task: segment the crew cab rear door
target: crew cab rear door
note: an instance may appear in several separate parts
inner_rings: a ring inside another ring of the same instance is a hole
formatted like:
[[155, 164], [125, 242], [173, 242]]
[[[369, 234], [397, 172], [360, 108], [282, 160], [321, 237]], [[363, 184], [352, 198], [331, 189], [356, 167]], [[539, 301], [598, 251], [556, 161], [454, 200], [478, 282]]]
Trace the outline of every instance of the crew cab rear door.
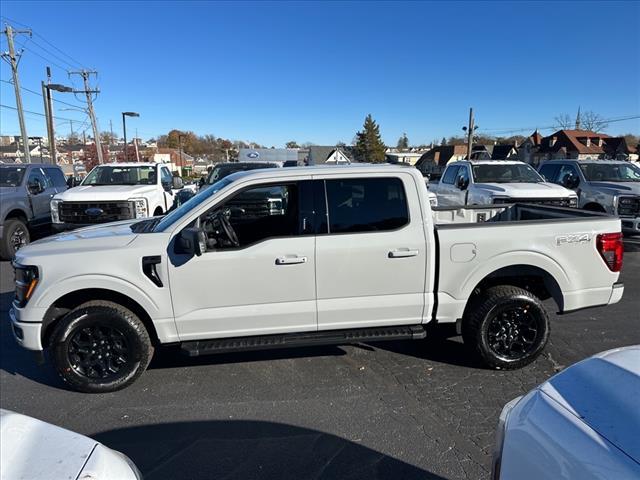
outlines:
[[408, 173], [376, 173], [361, 177], [356, 175], [335, 177], [329, 175], [321, 177], [325, 187], [327, 211], [327, 233], [316, 236], [316, 280], [319, 330], [396, 325], [422, 324], [424, 302], [426, 258], [426, 243], [420, 203], [414, 178]]

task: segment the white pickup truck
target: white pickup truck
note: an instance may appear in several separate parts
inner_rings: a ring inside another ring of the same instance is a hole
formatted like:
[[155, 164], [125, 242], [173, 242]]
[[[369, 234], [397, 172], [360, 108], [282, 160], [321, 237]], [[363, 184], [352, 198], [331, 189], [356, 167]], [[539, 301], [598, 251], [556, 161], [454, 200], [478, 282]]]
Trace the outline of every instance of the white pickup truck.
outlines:
[[87, 175], [80, 185], [56, 195], [51, 201], [51, 214], [53, 227], [58, 231], [67, 230], [94, 224], [161, 215], [165, 213], [174, 205], [174, 190], [183, 188], [182, 179], [174, 176], [166, 165], [158, 163], [134, 163], [110, 163], [97, 166]]
[[560, 313], [619, 302], [624, 286], [618, 282], [623, 253], [620, 220], [605, 214], [564, 208], [523, 205], [431, 209], [424, 180], [418, 170], [403, 167], [362, 165], [269, 169], [235, 173], [220, 180], [162, 218], [126, 221], [86, 228], [39, 240], [19, 250], [15, 258], [16, 296], [10, 312], [13, 334], [21, 346], [40, 353], [48, 348], [58, 373], [74, 389], [87, 392], [113, 391], [131, 384], [146, 369], [156, 345], [179, 344], [187, 355], [303, 345], [367, 342], [377, 340], [425, 338], [428, 324], [454, 323], [466, 342], [492, 368], [516, 369], [533, 361], [542, 352], [549, 335], [549, 318], [541, 300], [552, 298]]
[[429, 182], [429, 190], [435, 192], [438, 198], [438, 205], [442, 206], [463, 205], [487, 205], [517, 202], [569, 207], [577, 207], [578, 201], [576, 193], [562, 186], [548, 182], [530, 166], [520, 161], [477, 160], [453, 162], [447, 165], [439, 182]]

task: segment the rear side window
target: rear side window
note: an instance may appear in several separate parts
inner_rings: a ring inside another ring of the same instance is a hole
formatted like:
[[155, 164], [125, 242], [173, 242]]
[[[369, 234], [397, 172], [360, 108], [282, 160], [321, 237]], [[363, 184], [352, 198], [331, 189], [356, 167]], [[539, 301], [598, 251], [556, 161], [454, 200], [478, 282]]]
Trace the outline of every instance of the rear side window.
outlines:
[[67, 185], [64, 175], [60, 169], [54, 168], [44, 168], [45, 172], [47, 176], [50, 180], [55, 188], [59, 188], [66, 189]]
[[329, 220], [329, 233], [351, 233], [385, 231], [397, 229], [409, 223], [408, 207], [402, 181], [398, 178], [363, 178], [357, 179], [326, 180], [326, 190]]
[[455, 180], [457, 176], [457, 173], [460, 167], [458, 166], [454, 166], [447, 168], [447, 169], [441, 180], [441, 183], [448, 184], [454, 184]]

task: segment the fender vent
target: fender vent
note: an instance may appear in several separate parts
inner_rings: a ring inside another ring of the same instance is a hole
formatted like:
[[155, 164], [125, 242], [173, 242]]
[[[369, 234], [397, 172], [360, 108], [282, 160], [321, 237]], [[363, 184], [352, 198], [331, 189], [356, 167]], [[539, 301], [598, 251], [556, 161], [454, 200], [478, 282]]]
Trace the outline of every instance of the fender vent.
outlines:
[[163, 287], [163, 283], [159, 276], [157, 272], [156, 265], [161, 264], [161, 256], [147, 256], [142, 258], [142, 266], [143, 272], [156, 286], [161, 288]]

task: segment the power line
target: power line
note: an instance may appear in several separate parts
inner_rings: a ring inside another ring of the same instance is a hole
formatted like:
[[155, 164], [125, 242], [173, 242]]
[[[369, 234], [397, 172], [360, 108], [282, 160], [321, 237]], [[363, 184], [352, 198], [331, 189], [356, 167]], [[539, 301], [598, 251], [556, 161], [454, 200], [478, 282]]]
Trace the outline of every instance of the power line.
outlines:
[[[84, 67], [84, 65], [68, 54], [56, 46], [48, 40], [42, 35], [36, 32], [33, 32], [34, 35], [38, 37], [44, 42], [51, 47], [61, 54], [69, 59], [74, 63], [71, 63], [50, 51], [44, 47], [38, 44], [34, 41], [32, 42], [44, 51], [60, 60], [75, 69], [77, 66]], [[22, 26], [26, 28], [31, 28], [26, 25], [11, 19], [3, 15], [2, 18], [11, 22]]]
[[[77, 108], [83, 108], [83, 105], [71, 104], [55, 98], [52, 98], [52, 100], [58, 103], [72, 107]], [[43, 97], [44, 96], [40, 93], [32, 90], [21, 86], [21, 90], [23, 90], [36, 95]], [[13, 83], [9, 81], [1, 79], [0, 80], [2, 82], [8, 84], [13, 85]]]
[[[77, 122], [80, 120], [76, 119], [73, 119], [62, 117], [53, 116], [55, 117], [52, 117], [58, 120], [71, 121]], [[37, 115], [43, 117], [45, 116], [45, 114], [37, 112], [30, 111], [28, 110], [24, 110], [25, 113], [28, 113], [33, 115]], [[0, 104], [0, 107], [9, 109], [14, 110], [19, 110], [15, 107], [9, 106], [8, 105]]]
[[[550, 125], [552, 126], [534, 127], [510, 128], [492, 129], [479, 129], [479, 131], [486, 132], [493, 132], [494, 134], [501, 133], [512, 133], [536, 130], [550, 130], [557, 129], [559, 125]], [[618, 122], [631, 120], [640, 118], [640, 115], [626, 115], [628, 116], [616, 117], [602, 120], [602, 122], [607, 123], [614, 123]]]
[[54, 66], [64, 72], [66, 72], [69, 70], [66, 68], [61, 66], [55, 62], [50, 59], [45, 57], [37, 52], [25, 46], [27, 42], [24, 43], [16, 42], [21, 48], [39, 57], [49, 64], [53, 65]]

